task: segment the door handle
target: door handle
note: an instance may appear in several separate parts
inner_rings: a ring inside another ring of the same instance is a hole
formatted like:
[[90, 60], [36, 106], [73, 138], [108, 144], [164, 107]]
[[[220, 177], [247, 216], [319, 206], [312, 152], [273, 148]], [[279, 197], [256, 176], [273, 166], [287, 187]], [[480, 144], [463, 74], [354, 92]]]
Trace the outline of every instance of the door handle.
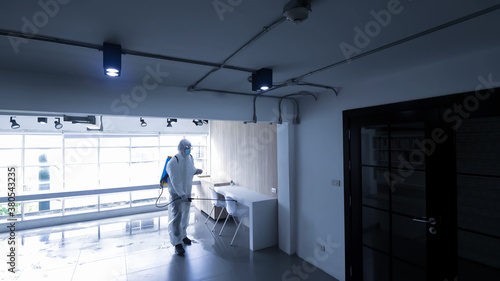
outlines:
[[414, 222], [428, 223], [432, 225], [435, 225], [436, 223], [436, 222], [435, 218], [431, 218], [433, 217], [429, 218], [428, 220], [422, 219], [413, 219]]

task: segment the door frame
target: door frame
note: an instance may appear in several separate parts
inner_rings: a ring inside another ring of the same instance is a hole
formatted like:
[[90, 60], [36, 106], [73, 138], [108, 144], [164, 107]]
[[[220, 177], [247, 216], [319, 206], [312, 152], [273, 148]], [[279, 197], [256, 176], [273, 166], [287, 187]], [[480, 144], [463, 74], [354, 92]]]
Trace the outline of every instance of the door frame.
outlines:
[[[345, 248], [345, 272], [346, 280], [362, 280], [362, 255], [357, 253], [362, 253], [362, 245], [358, 245], [353, 241], [359, 241], [361, 233], [353, 230], [353, 210], [361, 210], [361, 200], [360, 191], [352, 188], [358, 179], [352, 174], [352, 164], [355, 158], [360, 163], [360, 149], [352, 149], [360, 146], [359, 137], [354, 137], [357, 132], [351, 131], [351, 124], [358, 119], [383, 114], [387, 116], [393, 116], [403, 112], [410, 113], [414, 111], [433, 111], [438, 113], [439, 125], [449, 129], [459, 125], [461, 119], [481, 116], [492, 110], [498, 109], [495, 105], [500, 105], [500, 88], [494, 88], [437, 97], [416, 100], [396, 103], [343, 111], [344, 180]], [[456, 250], [455, 240], [446, 245], [450, 251]], [[454, 157], [454, 146], [447, 146], [453, 148], [450, 150], [441, 152]], [[446, 130], [450, 137], [449, 141], [453, 141], [453, 131]], [[447, 208], [454, 211], [456, 218], [456, 203], [454, 208], [452, 204]], [[453, 260], [445, 267], [457, 267]], [[446, 183], [454, 186], [456, 191], [456, 183]]]

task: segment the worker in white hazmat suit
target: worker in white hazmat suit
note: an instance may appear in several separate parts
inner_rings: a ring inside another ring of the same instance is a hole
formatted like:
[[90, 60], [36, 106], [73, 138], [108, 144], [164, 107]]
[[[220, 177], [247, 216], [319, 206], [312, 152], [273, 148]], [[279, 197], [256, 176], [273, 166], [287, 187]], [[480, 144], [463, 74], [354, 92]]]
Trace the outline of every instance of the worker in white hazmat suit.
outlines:
[[202, 169], [195, 169], [194, 162], [191, 152], [191, 144], [186, 138], [180, 141], [178, 148], [178, 152], [168, 163], [166, 168], [170, 179], [169, 180], [168, 189], [170, 194], [170, 198], [173, 202], [169, 210], [169, 217], [168, 230], [170, 238], [170, 242], [175, 246], [175, 250], [177, 254], [181, 255], [185, 252], [183, 244], [190, 245], [192, 240], [187, 237], [186, 231], [189, 221], [189, 212], [191, 204], [189, 200], [191, 196], [193, 176], [202, 173]]

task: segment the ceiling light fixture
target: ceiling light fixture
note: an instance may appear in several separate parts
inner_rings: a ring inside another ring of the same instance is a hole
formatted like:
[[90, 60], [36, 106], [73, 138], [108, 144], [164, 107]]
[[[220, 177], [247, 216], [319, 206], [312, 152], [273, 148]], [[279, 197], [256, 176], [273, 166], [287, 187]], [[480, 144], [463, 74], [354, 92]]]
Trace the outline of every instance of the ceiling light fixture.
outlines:
[[55, 117], [56, 121], [54, 121], [55, 127], [56, 129], [60, 129], [64, 126], [63, 125], [60, 121], [60, 118], [56, 118]]
[[16, 129], [20, 128], [20, 126], [13, 117], [10, 117], [11, 127], [11, 129]]
[[121, 58], [122, 52], [121, 45], [113, 44], [104, 42], [102, 47], [103, 53], [103, 63], [104, 71], [105, 75], [113, 77], [119, 77], [121, 73]]
[[283, 14], [287, 19], [288, 20], [295, 24], [301, 23], [302, 22], [308, 18], [308, 15], [311, 10], [311, 7], [310, 0], [292, 0], [285, 5], [283, 9]]
[[203, 121], [199, 119], [197, 120], [193, 120], [192, 122], [197, 126], [202, 126], [203, 125]]
[[265, 68], [261, 68], [261, 69], [252, 73], [252, 90], [255, 91], [264, 91], [269, 90], [272, 86], [272, 69]]
[[38, 117], [38, 123], [45, 124], [47, 124], [47, 117]]
[[141, 119], [140, 117], [141, 127], [146, 127], [147, 125], [147, 124], [142, 117]]
[[170, 123], [174, 123], [177, 122], [177, 119], [169, 119], [171, 118], [167, 119], [167, 127], [172, 127], [172, 124]]

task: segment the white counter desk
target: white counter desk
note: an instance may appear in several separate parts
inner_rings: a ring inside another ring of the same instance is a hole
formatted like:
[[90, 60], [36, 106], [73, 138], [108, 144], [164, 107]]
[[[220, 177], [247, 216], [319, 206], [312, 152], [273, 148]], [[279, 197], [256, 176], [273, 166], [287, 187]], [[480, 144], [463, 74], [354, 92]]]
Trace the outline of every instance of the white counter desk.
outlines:
[[224, 186], [218, 186], [214, 187], [215, 191], [223, 196], [230, 195], [240, 204], [247, 206], [249, 209], [249, 231], [250, 249], [254, 251], [276, 245], [278, 244], [278, 217], [277, 213], [278, 209], [277, 204], [277, 199], [236, 185], [228, 185]]

